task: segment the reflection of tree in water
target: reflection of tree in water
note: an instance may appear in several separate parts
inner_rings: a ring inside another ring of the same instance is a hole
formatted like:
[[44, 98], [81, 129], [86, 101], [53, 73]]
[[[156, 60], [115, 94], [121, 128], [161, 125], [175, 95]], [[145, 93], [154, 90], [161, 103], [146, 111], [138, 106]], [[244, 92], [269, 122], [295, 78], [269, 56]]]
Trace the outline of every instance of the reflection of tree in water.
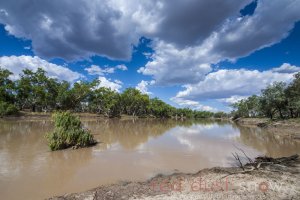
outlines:
[[240, 136], [239, 141], [258, 150], [269, 156], [279, 157], [280, 156], [286, 156], [300, 152], [300, 143], [296, 141], [291, 138], [285, 137], [281, 137], [278, 135], [259, 128], [255, 128], [239, 126], [240, 132]]
[[140, 145], [147, 142], [150, 138], [154, 138], [162, 135], [169, 130], [177, 126], [189, 127], [195, 124], [200, 123], [206, 125], [216, 123], [220, 125], [224, 125], [229, 122], [218, 122], [210, 120], [183, 120], [159, 119], [144, 119], [128, 120], [112, 119], [107, 120], [91, 121], [83, 122], [92, 132], [97, 140], [99, 140], [102, 144], [99, 146], [105, 149], [109, 148], [110, 145], [115, 144], [119, 144], [126, 149], [135, 149]]
[[105, 144], [109, 146], [113, 144], [118, 143], [126, 149], [134, 149], [140, 145], [148, 141], [152, 137], [156, 137], [161, 135], [168, 130], [175, 126], [176, 126], [176, 122], [171, 120], [143, 120], [141, 119], [133, 121], [134, 120], [120, 120], [116, 119], [116, 120], [111, 119], [111, 120], [100, 121], [97, 123], [93, 122], [89, 122], [85, 123], [95, 136], [96, 139]]

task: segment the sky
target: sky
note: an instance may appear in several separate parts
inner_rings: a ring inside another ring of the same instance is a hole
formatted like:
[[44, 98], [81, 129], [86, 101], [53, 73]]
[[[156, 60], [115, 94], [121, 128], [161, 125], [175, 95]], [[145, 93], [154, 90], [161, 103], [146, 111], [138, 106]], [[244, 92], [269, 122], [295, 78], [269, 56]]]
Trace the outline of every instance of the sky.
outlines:
[[300, 71], [300, 0], [225, 0], [174, 0], [170, 1], [164, 0], [75, 0], [45, 0], [41, 1], [29, 0], [0, 0], [0, 66], [13, 72], [12, 79], [16, 80], [24, 68], [35, 70], [41, 66], [51, 77], [72, 82], [81, 80], [88, 81], [100, 79], [100, 86], [108, 87], [120, 93], [129, 86], [153, 97], [157, 97], [176, 107], [187, 107], [198, 110], [230, 112], [232, 103], [255, 94], [259, 94], [262, 89], [276, 81], [291, 82], [294, 74]]

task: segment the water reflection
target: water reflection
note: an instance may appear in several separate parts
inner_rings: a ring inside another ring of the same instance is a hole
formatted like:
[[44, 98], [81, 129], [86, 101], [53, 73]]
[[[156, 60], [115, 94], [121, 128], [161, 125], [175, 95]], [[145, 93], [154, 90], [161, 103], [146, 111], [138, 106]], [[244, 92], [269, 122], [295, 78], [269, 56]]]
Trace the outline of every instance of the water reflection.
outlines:
[[290, 156], [292, 154], [299, 153], [300, 151], [300, 142], [290, 137], [283, 137], [278, 134], [274, 134], [263, 129], [258, 128], [240, 127], [239, 126], [240, 133], [240, 137], [237, 138], [240, 142], [248, 146], [250, 146], [262, 152], [262, 154], [274, 157], [286, 156]]
[[299, 152], [299, 144], [287, 139], [283, 140], [275, 137], [275, 136], [260, 129], [240, 127], [225, 121], [185, 121], [163, 120], [91, 120], [85, 119], [83, 124], [89, 128], [100, 143], [91, 148], [50, 152], [44, 138], [45, 133], [53, 129], [51, 121], [0, 121], [0, 191], [2, 199], [39, 199], [60, 194], [83, 191], [100, 185], [116, 182], [122, 180], [143, 180], [159, 173], [172, 173], [176, 170], [187, 172], [195, 172], [203, 168], [217, 166], [229, 166], [233, 164], [231, 153], [237, 151], [235, 145], [242, 148], [252, 157], [263, 153], [274, 156], [279, 156]]

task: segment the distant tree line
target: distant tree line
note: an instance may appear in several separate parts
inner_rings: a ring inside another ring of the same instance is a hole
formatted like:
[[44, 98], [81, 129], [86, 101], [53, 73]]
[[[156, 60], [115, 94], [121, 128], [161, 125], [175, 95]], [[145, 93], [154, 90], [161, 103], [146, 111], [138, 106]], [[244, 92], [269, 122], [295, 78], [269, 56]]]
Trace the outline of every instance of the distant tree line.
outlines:
[[99, 80], [94, 80], [90, 82], [80, 81], [73, 84], [66, 81], [60, 81], [54, 78], [48, 77], [45, 71], [40, 68], [34, 72], [28, 69], [25, 69], [18, 80], [13, 81], [8, 77], [13, 74], [8, 70], [0, 68], [0, 116], [13, 114], [19, 111], [29, 110], [32, 112], [50, 112], [58, 110], [62, 111], [67, 110], [74, 112], [87, 112], [101, 114], [107, 117], [118, 117], [123, 114], [140, 117], [175, 118], [205, 118], [216, 117], [220, 118], [227, 117], [227, 114], [222, 112], [215, 113], [206, 111], [198, 111], [187, 108], [176, 108], [168, 104], [157, 98], [151, 98], [146, 94], [142, 94], [139, 90], [132, 88], [127, 88], [121, 94], [115, 91], [104, 87], [99, 87]]
[[294, 78], [290, 84], [282, 82], [275, 82], [267, 87], [267, 88], [262, 90], [260, 96], [254, 95], [249, 97], [249, 98], [241, 100], [233, 104], [234, 112], [233, 110], [232, 114], [234, 118], [243, 117], [267, 117], [271, 119], [275, 119], [299, 118], [300, 116], [300, 72], [294, 75]]

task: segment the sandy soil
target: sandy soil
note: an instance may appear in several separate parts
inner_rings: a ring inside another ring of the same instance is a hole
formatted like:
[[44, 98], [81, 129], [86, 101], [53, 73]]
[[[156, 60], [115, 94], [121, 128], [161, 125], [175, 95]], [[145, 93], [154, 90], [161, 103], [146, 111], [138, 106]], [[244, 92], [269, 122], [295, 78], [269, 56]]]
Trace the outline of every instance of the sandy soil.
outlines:
[[159, 175], [145, 182], [127, 182], [96, 188], [86, 192], [74, 194], [67, 194], [63, 196], [50, 198], [53, 200], [97, 200], [120, 199], [163, 200], [182, 200], [215, 199], [252, 199], [300, 199], [300, 161], [299, 158], [287, 164], [283, 163], [271, 165], [267, 165], [251, 171], [247, 167], [244, 172], [241, 168], [214, 168], [202, 170], [195, 174], [187, 174], [179, 173], [167, 176]]

